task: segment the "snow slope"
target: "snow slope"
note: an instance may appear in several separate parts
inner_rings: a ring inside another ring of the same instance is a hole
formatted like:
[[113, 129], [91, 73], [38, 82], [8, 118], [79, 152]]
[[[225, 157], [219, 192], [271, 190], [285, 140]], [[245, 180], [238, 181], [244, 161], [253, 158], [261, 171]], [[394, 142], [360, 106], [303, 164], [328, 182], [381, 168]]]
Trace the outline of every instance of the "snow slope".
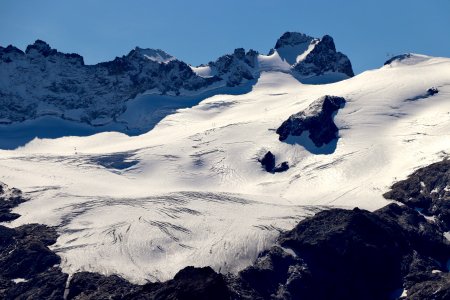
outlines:
[[[32, 199], [14, 210], [23, 216], [9, 224], [13, 226], [34, 222], [58, 226], [61, 236], [53, 247], [62, 258], [64, 271], [90, 270], [108, 274], [117, 273], [135, 282], [166, 280], [186, 265], [204, 266], [210, 265], [220, 272], [238, 271], [255, 259], [257, 253], [271, 245], [280, 230], [292, 228], [300, 219], [326, 207], [359, 207], [372, 210], [383, 206], [388, 202], [381, 196], [394, 181], [402, 179], [416, 168], [441, 159], [450, 153], [450, 59], [414, 56], [336, 83], [324, 85], [303, 85], [291, 75], [281, 71], [263, 72], [251, 92], [240, 95], [218, 95], [208, 98], [192, 108], [180, 109], [174, 114], [167, 116], [148, 133], [132, 137], [120, 133], [105, 132], [86, 137], [65, 137], [57, 139], [36, 139], [25, 146], [12, 151], [0, 150], [0, 181], [28, 192]], [[339, 110], [334, 120], [340, 130], [335, 151], [327, 154], [293, 143], [280, 142], [275, 131], [288, 116], [303, 110], [322, 95], [342, 96], [347, 100], [345, 107]], [[280, 161], [289, 161], [289, 171], [274, 174], [266, 172], [257, 160], [270, 150]], [[440, 92], [430, 97], [426, 90], [435, 86]]]

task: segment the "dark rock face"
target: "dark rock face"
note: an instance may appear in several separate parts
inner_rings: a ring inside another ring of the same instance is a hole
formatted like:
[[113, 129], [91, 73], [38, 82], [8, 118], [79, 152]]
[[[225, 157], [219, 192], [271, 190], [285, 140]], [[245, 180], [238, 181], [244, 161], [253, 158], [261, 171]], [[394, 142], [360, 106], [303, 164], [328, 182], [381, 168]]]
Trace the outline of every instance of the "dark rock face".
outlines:
[[[428, 281], [433, 274], [432, 270], [446, 271], [444, 264], [450, 253], [450, 248], [437, 227], [430, 224], [416, 211], [410, 208], [391, 204], [373, 213], [358, 209], [351, 210], [334, 209], [321, 212], [310, 218], [302, 221], [292, 230], [282, 234], [278, 240], [279, 245], [261, 254], [255, 264], [242, 271], [239, 275], [245, 287], [252, 292], [255, 298], [274, 299], [389, 299], [394, 291], [403, 287], [419, 290], [421, 286], [439, 286], [444, 291], [449, 289], [448, 282], [441, 277]], [[413, 230], [423, 226], [429, 227], [418, 232]]]
[[10, 189], [6, 184], [0, 183], [0, 222], [8, 222], [18, 218], [19, 214], [11, 213], [11, 209], [15, 207], [21, 203], [26, 201], [22, 194], [20, 190], [14, 188]]
[[268, 151], [264, 156], [263, 158], [259, 160], [259, 161], [266, 171], [272, 173], [283, 172], [288, 170], [289, 166], [288, 162], [282, 162], [281, 164], [277, 165], [276, 164], [276, 160], [275, 155]]
[[47, 43], [41, 40], [36, 40], [34, 44], [30, 45], [28, 45], [26, 49], [25, 54], [29, 54], [34, 51], [38, 52], [39, 53], [45, 57], [49, 57], [48, 56], [57, 54], [57, 50], [56, 49], [52, 49]]
[[263, 158], [259, 160], [261, 164], [265, 169], [268, 172], [272, 172], [275, 166], [275, 157], [269, 150], [264, 156]]
[[[68, 277], [67, 274], [63, 273], [59, 267], [51, 268], [32, 277], [25, 282], [15, 283], [9, 280], [9, 288], [3, 292], [4, 299], [39, 299], [58, 300], [63, 299], [65, 285]], [[1, 287], [0, 289], [0, 297], [2, 294]]]
[[[56, 242], [57, 236], [56, 230], [45, 225], [33, 224], [28, 224], [15, 228], [9, 228], [0, 225], [0, 299], [62, 299], [64, 291], [64, 286], [67, 278], [67, 274], [62, 273], [60, 267], [53, 267], [60, 263], [60, 257], [48, 249], [48, 246]], [[21, 203], [27, 200], [22, 194], [20, 190], [9, 188], [4, 184], [0, 182], [0, 215], [4, 218], [0, 221], [8, 221], [20, 215], [10, 213], [10, 210]], [[22, 282], [12, 282], [16, 279], [22, 279]]]
[[191, 299], [207, 300], [210, 299], [230, 299], [230, 295], [225, 281], [222, 275], [216, 273], [209, 267], [201, 268], [187, 267], [176, 274], [173, 279], [163, 283], [151, 283], [144, 285], [134, 285], [117, 276], [104, 276], [99, 274], [83, 272], [75, 274], [71, 279], [67, 299], [87, 300], [108, 299]]
[[314, 40], [314, 38], [305, 34], [296, 32], [285, 32], [277, 41], [274, 49], [278, 49], [287, 46], [295, 46], [301, 44], [309, 43]]
[[255, 79], [259, 76], [259, 72], [255, 68], [257, 64], [257, 60], [258, 52], [250, 50], [246, 53], [243, 48], [235, 49], [233, 54], [225, 55], [219, 58], [214, 62], [210, 62], [208, 65], [216, 72], [218, 77], [224, 77], [224, 75], [228, 76], [226, 83], [228, 87], [233, 87], [239, 85], [247, 80], [251, 80]]
[[11, 279], [18, 278], [29, 278], [48, 269], [56, 264], [60, 264], [60, 258], [46, 247], [56, 242], [57, 235], [55, 229], [39, 224], [28, 224], [15, 228], [11, 229], [1, 226], [1, 243], [0, 266], [2, 275]]
[[96, 273], [81, 272], [74, 274], [70, 281], [69, 290], [67, 295], [67, 299], [123, 299], [131, 296], [132, 293], [137, 292], [135, 286], [127, 281], [118, 276], [113, 275], [111, 276], [106, 276]]
[[[312, 299], [384, 299], [388, 293], [401, 285], [399, 263], [401, 256], [406, 250], [406, 242], [397, 236], [397, 230], [388, 226], [377, 216], [365, 211], [356, 209], [352, 211], [342, 210], [332, 210], [319, 213], [313, 218], [300, 223], [295, 229], [281, 236], [279, 241], [282, 246], [293, 250], [308, 264], [310, 275], [310, 285], [306, 289], [307, 294]], [[326, 285], [326, 289], [320, 288]], [[301, 297], [300, 294], [293, 297]]]
[[320, 147], [331, 142], [333, 140], [337, 138], [338, 129], [333, 120], [334, 113], [345, 105], [346, 101], [343, 97], [329, 96], [327, 95], [316, 100], [304, 111], [300, 112], [289, 117], [289, 119], [283, 122], [276, 132], [279, 136], [280, 141], [286, 140], [290, 135], [295, 136], [300, 136], [305, 131], [309, 131], [309, 137], [317, 147]]
[[450, 160], [445, 160], [419, 169], [412, 174], [405, 180], [399, 181], [393, 185], [391, 191], [384, 194], [384, 198], [396, 200], [414, 208], [420, 209], [423, 214], [427, 216], [435, 216], [436, 224], [444, 231], [450, 231], [450, 190], [448, 187], [450, 184]]
[[407, 299], [416, 300], [427, 300], [446, 299], [450, 299], [450, 274], [441, 272], [432, 274], [432, 273], [423, 274], [423, 276], [419, 282], [409, 287], [408, 291], [408, 295]]
[[230, 299], [228, 288], [222, 275], [216, 273], [209, 267], [201, 268], [187, 267], [175, 275], [174, 279], [164, 283], [155, 291], [154, 298], [157, 299], [205, 299], [203, 300], [212, 299]]
[[313, 50], [308, 54], [304, 60], [294, 66], [294, 71], [303, 76], [318, 75], [330, 72], [336, 72], [345, 74], [350, 77], [354, 76], [351, 63], [347, 56], [346, 56], [340, 52], [336, 52], [336, 48], [332, 36], [325, 35], [315, 46]]
[[427, 91], [427, 95], [432, 96], [438, 93], [439, 91], [437, 88], [433, 87], [429, 88]]

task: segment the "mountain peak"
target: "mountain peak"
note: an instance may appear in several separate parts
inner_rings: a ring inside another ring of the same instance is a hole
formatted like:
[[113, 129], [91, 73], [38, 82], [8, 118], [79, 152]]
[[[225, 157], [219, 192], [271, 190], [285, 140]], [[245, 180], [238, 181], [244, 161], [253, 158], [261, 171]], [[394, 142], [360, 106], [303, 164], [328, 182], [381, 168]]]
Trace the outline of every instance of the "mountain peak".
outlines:
[[171, 61], [176, 59], [175, 57], [170, 55], [164, 51], [160, 49], [156, 49], [146, 48], [135, 47], [135, 49], [131, 51], [128, 55], [128, 57], [137, 57], [142, 58], [160, 63], [167, 63]]
[[48, 56], [57, 53], [57, 51], [56, 49], [52, 49], [49, 44], [42, 40], [39, 39], [35, 41], [34, 44], [28, 45], [25, 52], [27, 54], [29, 54], [35, 51], [43, 55], [44, 56]]
[[333, 37], [326, 35], [319, 40], [312, 41], [306, 55], [302, 55], [301, 59], [297, 59], [297, 63], [293, 68], [300, 77], [308, 77], [312, 75], [316, 76], [319, 75], [324, 75], [328, 73], [339, 73], [352, 78], [354, 74], [351, 63], [347, 56], [338, 51], [337, 53]]
[[336, 52], [336, 49], [334, 41], [332, 37], [328, 35], [324, 35], [320, 41], [321, 42], [317, 45], [320, 47], [321, 47], [325, 48], [334, 52]]
[[303, 33], [295, 32], [285, 32], [277, 41], [274, 49], [278, 49], [287, 46], [296, 46], [302, 44], [309, 44], [314, 38]]

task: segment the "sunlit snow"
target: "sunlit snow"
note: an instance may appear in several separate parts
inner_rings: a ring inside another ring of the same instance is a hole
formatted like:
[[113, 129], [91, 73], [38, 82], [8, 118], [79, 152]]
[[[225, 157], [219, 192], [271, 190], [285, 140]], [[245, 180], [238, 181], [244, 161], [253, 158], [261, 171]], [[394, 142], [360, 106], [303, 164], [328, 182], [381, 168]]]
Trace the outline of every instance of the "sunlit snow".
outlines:
[[[34, 222], [57, 226], [60, 236], [53, 248], [63, 258], [62, 267], [67, 273], [84, 270], [119, 274], [135, 282], [141, 282], [170, 279], [178, 270], [188, 265], [203, 266], [210, 265], [219, 272], [235, 272], [250, 264], [260, 251], [270, 246], [280, 231], [292, 228], [301, 219], [327, 207], [358, 207], [374, 210], [388, 203], [382, 196], [396, 180], [403, 179], [415, 169], [441, 159], [449, 153], [450, 145], [450, 59], [421, 57], [412, 62], [408, 60], [363, 73], [351, 79], [328, 85], [305, 85], [283, 72], [264, 72], [251, 92], [240, 95], [218, 95], [208, 98], [192, 108], [180, 109], [174, 114], [167, 116], [148, 133], [132, 137], [117, 132], [105, 132], [85, 137], [66, 137], [55, 139], [36, 139], [16, 150], [0, 150], [0, 181], [26, 191], [32, 199], [13, 210], [23, 216], [8, 225], [13, 226]], [[305, 109], [311, 102], [324, 95], [344, 96], [348, 103], [334, 116], [340, 135], [333, 152], [314, 153], [293, 141], [289, 143], [279, 141], [275, 130], [291, 115]], [[257, 160], [269, 150], [281, 161], [289, 161], [290, 170], [274, 174], [265, 171]], [[439, 88], [439, 93], [419, 101], [405, 101], [423, 93], [432, 86]]]

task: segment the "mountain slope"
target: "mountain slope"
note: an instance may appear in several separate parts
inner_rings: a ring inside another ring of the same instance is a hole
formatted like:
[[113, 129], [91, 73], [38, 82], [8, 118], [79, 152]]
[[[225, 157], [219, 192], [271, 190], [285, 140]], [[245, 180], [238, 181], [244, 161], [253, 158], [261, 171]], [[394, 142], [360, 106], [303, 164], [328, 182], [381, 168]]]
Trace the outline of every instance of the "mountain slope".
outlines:
[[[109, 274], [119, 274], [135, 282], [142, 282], [168, 279], [185, 266], [211, 266], [219, 272], [236, 272], [248, 266], [262, 250], [271, 247], [280, 230], [290, 229], [301, 219], [327, 207], [361, 208], [375, 210], [389, 202], [381, 196], [397, 178], [403, 178], [416, 168], [448, 156], [450, 124], [450, 59], [411, 55], [405, 59], [397, 59], [377, 70], [368, 71], [345, 81], [322, 85], [301, 84], [289, 71], [263, 71], [251, 92], [240, 95], [218, 95], [205, 99], [195, 106], [167, 116], [148, 133], [132, 137], [116, 132], [106, 132], [87, 137], [65, 137], [58, 139], [37, 139], [15, 151], [1, 151], [0, 179], [27, 192], [33, 198], [13, 211], [23, 216], [8, 225], [15, 226], [34, 222], [57, 226], [60, 236], [52, 249], [62, 257], [62, 267], [65, 272], [93, 271]], [[342, 97], [347, 101], [332, 117], [337, 129], [336, 138], [320, 147], [313, 143], [308, 132], [280, 141], [276, 130], [291, 116], [302, 112], [306, 115], [319, 113], [307, 108], [326, 95]], [[286, 172], [268, 173], [259, 162], [268, 151], [274, 154], [276, 163], [288, 162], [289, 168]], [[434, 87], [438, 93], [427, 92]]]
[[[108, 62], [99, 63], [95, 65], [85, 65], [82, 56], [75, 54], [67, 54], [59, 52], [40, 39], [28, 46], [24, 52], [11, 45], [5, 48], [0, 47], [0, 104], [3, 109], [0, 112], [0, 133], [5, 139], [17, 141], [8, 145], [5, 141], [0, 142], [1, 148], [15, 148], [24, 144], [36, 137], [45, 137], [50, 138], [71, 135], [82, 136], [107, 131], [117, 131], [132, 135], [141, 134], [153, 128], [162, 118], [180, 108], [190, 107], [197, 104], [202, 100], [217, 94], [242, 94], [251, 90], [262, 71], [278, 70], [282, 68], [285, 72], [299, 74], [299, 80], [305, 80], [322, 82], [324, 75], [329, 76], [325, 80], [337, 81], [353, 76], [349, 60], [341, 54], [337, 53], [331, 38], [326, 35], [322, 40], [306, 37], [318, 45], [311, 51], [304, 47], [298, 47], [296, 39], [287, 39], [286, 35], [295, 36], [303, 34], [293, 33], [286, 33], [278, 40], [275, 52], [280, 51], [281, 57], [275, 55], [265, 56], [253, 50], [236, 49], [232, 54], [222, 56], [215, 61], [199, 67], [192, 67], [161, 50], [136, 48], [125, 55]], [[291, 56], [305, 56], [304, 63], [290, 63], [290, 57], [285, 57], [287, 47]], [[332, 62], [332, 67], [324, 64], [325, 60]], [[23, 127], [28, 125], [34, 129], [28, 131]]]

